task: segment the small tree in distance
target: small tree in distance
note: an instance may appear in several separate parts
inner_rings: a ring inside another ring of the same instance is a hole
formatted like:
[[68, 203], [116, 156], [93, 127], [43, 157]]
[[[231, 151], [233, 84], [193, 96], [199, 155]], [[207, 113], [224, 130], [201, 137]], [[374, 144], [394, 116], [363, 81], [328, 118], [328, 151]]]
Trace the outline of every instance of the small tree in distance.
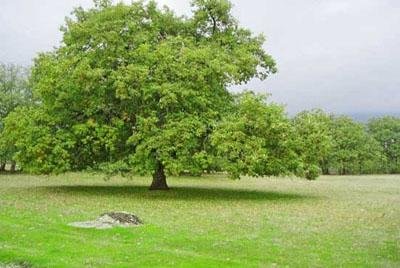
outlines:
[[368, 130], [371, 135], [378, 141], [382, 148], [385, 157], [381, 163], [381, 169], [386, 172], [393, 173], [400, 173], [400, 119], [392, 116], [386, 116], [384, 117], [371, 119], [368, 123]]
[[303, 175], [310, 180], [314, 180], [321, 174], [324, 168], [324, 173], [328, 173], [326, 166], [327, 159], [332, 149], [333, 143], [331, 132], [331, 117], [321, 110], [314, 110], [312, 111], [305, 111], [297, 114], [293, 121], [294, 130], [296, 134], [295, 139], [296, 151], [301, 159]]
[[217, 158], [221, 160], [222, 169], [227, 171], [233, 179], [239, 179], [241, 175], [256, 176], [266, 176], [283, 175], [296, 172], [300, 164], [293, 146], [293, 131], [289, 120], [286, 115], [282, 106], [271, 103], [267, 103], [266, 97], [261, 95], [256, 95], [251, 92], [246, 92], [237, 96], [233, 111], [220, 121], [212, 135], [211, 140], [217, 154]]
[[28, 78], [28, 70], [24, 67], [12, 64], [8, 64], [0, 63], [0, 171], [4, 171], [7, 162], [11, 162], [11, 171], [15, 171], [15, 162], [13, 158], [15, 150], [14, 144], [7, 141], [7, 137], [3, 132], [6, 117], [18, 107], [21, 106], [25, 106], [31, 104], [32, 100], [32, 93], [28, 85], [27, 76]]
[[333, 140], [333, 145], [328, 158], [328, 166], [338, 171], [337, 172], [341, 175], [354, 174], [360, 174], [367, 173], [365, 169], [373, 170], [378, 168], [373, 166], [380, 161], [382, 157], [382, 149], [378, 142], [367, 132], [365, 125], [354, 121], [350, 118], [345, 116], [337, 116], [332, 118], [331, 129], [331, 133]]

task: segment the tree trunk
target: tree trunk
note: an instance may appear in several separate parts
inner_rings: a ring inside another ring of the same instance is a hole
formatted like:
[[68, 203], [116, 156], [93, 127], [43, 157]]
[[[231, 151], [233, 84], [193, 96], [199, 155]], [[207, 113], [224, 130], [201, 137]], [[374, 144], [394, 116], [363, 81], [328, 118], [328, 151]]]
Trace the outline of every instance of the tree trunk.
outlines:
[[15, 172], [16, 170], [16, 163], [17, 162], [13, 161], [12, 160], [10, 170], [11, 172]]
[[5, 170], [5, 168], [6, 164], [4, 163], [0, 163], [0, 172], [6, 171]]
[[150, 190], [169, 190], [169, 188], [166, 181], [166, 177], [163, 164], [159, 161], [157, 159], [156, 169], [153, 175], [153, 179], [152, 183], [150, 187]]
[[322, 161], [321, 163], [320, 161], [320, 164], [323, 175], [330, 175], [329, 172], [329, 168], [327, 164], [326, 165], [326, 161]]

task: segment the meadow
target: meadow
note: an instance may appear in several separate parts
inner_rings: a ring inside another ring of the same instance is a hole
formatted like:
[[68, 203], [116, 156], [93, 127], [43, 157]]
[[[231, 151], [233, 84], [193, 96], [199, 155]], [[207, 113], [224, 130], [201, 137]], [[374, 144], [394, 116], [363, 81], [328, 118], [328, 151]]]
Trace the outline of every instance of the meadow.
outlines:
[[[294, 178], [244, 178], [239, 181], [228, 180], [224, 175], [209, 175], [201, 178], [181, 177], [168, 179], [172, 190], [165, 192], [149, 192], [148, 188], [151, 179], [143, 177], [127, 178], [117, 177], [105, 181], [102, 175], [86, 173], [70, 173], [58, 176], [0, 175], [0, 267], [5, 264], [18, 263], [34, 267], [289, 267], [400, 267], [400, 175], [352, 176], [325, 176], [316, 181], [310, 181]], [[81, 229], [68, 226], [70, 222], [94, 219], [101, 214], [110, 211], [126, 211], [134, 213], [144, 221], [144, 225], [132, 228], [118, 228], [105, 230]]]

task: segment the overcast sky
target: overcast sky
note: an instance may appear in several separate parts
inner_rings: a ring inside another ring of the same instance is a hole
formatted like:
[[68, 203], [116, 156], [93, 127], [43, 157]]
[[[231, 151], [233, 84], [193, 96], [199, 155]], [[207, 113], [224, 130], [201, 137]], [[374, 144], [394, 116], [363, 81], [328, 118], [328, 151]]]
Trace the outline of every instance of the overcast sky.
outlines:
[[[243, 25], [258, 33], [264, 33], [268, 39], [265, 48], [278, 62], [279, 73], [263, 82], [254, 81], [244, 87], [261, 92], [270, 92], [274, 101], [285, 104], [290, 113], [312, 108], [322, 108], [331, 112], [352, 114], [373, 113], [400, 113], [400, 0], [234, 0], [234, 13]], [[92, 0], [0, 0], [0, 61], [29, 65], [37, 53], [50, 50], [59, 44], [61, 37], [59, 28], [73, 7], [80, 5], [86, 7], [91, 6]], [[166, 4], [180, 14], [190, 14], [190, 0], [159, 0], [159, 4]]]

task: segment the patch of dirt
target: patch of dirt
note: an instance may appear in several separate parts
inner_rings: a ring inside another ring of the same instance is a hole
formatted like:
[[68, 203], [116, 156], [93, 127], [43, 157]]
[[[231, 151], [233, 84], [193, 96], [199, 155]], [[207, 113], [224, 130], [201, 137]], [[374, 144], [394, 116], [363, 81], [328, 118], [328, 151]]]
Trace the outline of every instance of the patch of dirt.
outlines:
[[136, 216], [130, 213], [124, 212], [111, 212], [100, 215], [100, 217], [93, 221], [79, 222], [70, 223], [69, 226], [80, 228], [88, 228], [103, 229], [107, 229], [117, 227], [136, 227], [144, 223]]

